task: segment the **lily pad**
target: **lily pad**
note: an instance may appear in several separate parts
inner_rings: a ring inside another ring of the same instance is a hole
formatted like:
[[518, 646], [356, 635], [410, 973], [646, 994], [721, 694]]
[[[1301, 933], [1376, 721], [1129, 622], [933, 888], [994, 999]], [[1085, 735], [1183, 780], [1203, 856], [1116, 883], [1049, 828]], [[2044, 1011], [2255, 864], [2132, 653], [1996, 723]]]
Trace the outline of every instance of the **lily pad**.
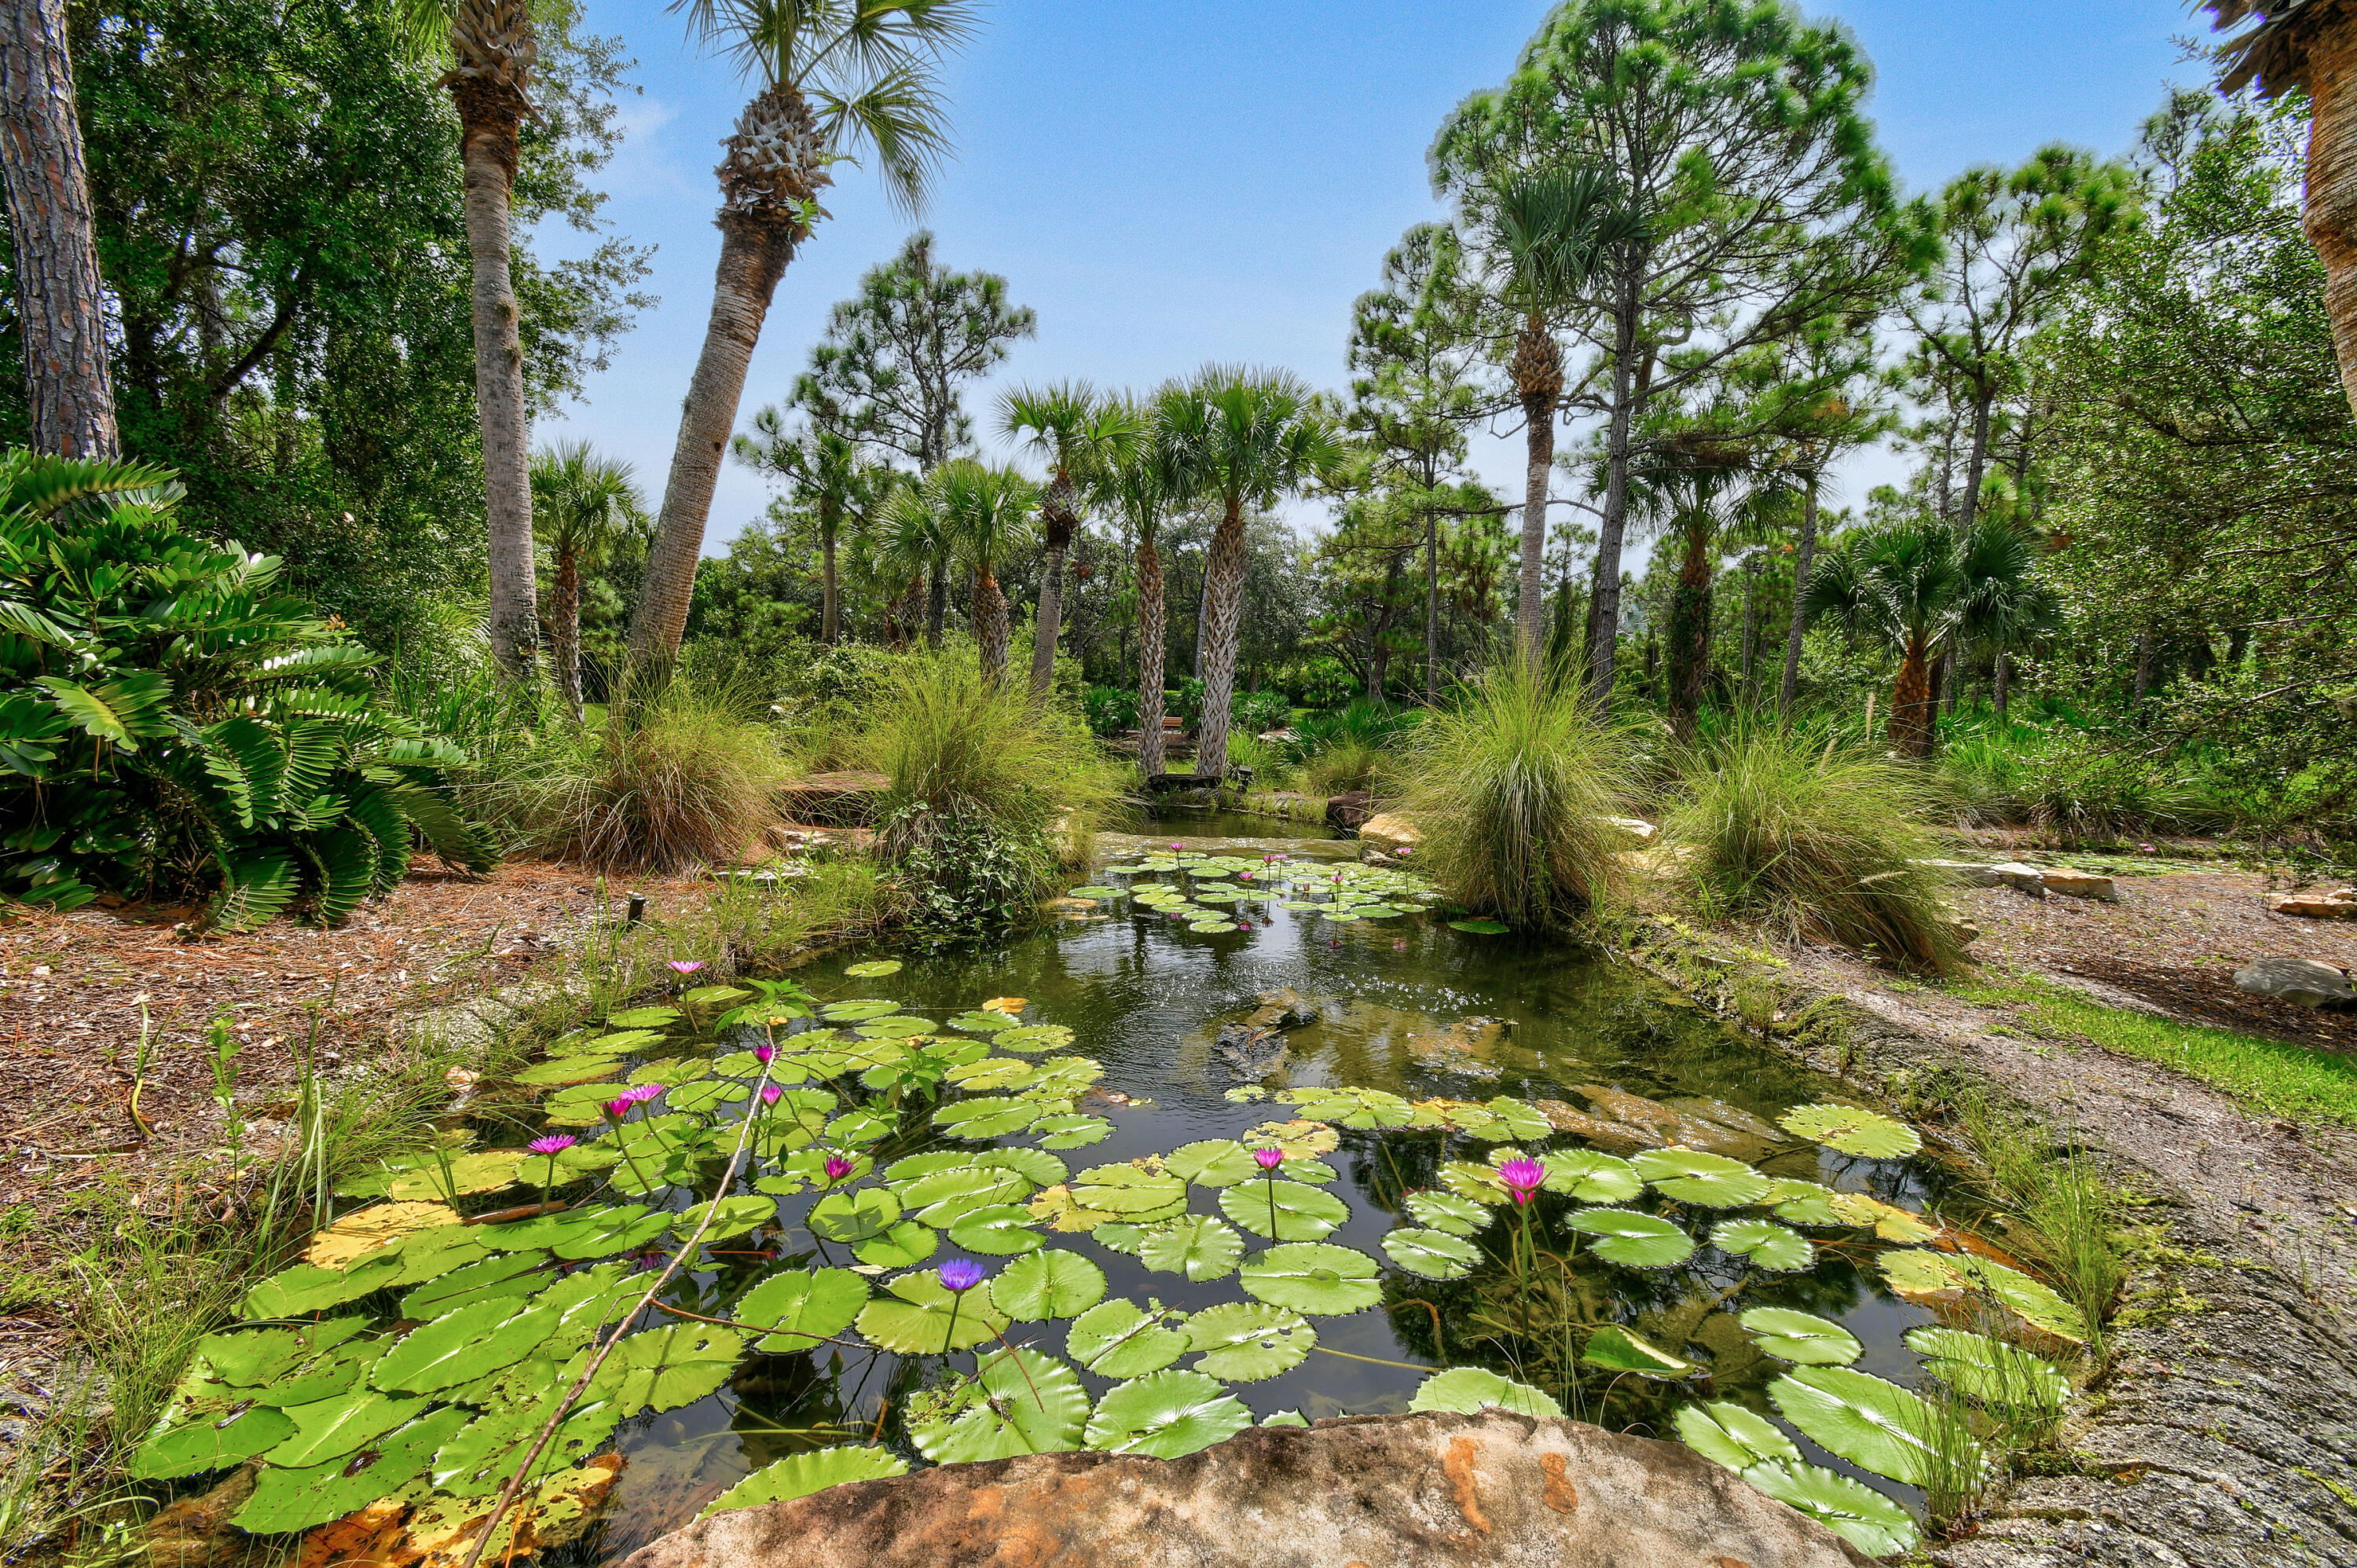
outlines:
[[830, 1193], [813, 1205], [804, 1221], [812, 1233], [823, 1240], [845, 1244], [864, 1242], [883, 1235], [902, 1215], [901, 1200], [888, 1189], [872, 1187]]
[[821, 1006], [818, 1016], [831, 1023], [856, 1023], [887, 1016], [898, 1012], [899, 1005], [897, 1002], [879, 999], [866, 999], [835, 1002]]
[[866, 1282], [849, 1270], [831, 1267], [812, 1271], [792, 1271], [768, 1276], [738, 1300], [730, 1315], [749, 1331], [770, 1330], [753, 1345], [758, 1351], [782, 1353], [806, 1350], [850, 1327], [869, 1296]]
[[1512, 930], [1511, 927], [1495, 919], [1478, 918], [1449, 921], [1450, 929], [1465, 933], [1480, 935], [1494, 935], [1506, 934]]
[[1683, 1202], [1718, 1208], [1744, 1207], [1761, 1201], [1772, 1188], [1772, 1182], [1741, 1162], [1722, 1155], [1677, 1147], [1642, 1151], [1631, 1162], [1636, 1173], [1665, 1196]]
[[1171, 1209], [1175, 1204], [1182, 1211], [1187, 1198], [1185, 1182], [1173, 1173], [1148, 1171], [1135, 1165], [1119, 1164], [1095, 1166], [1080, 1174], [1070, 1186], [1073, 1203], [1083, 1208], [1137, 1219]]
[[399, 1253], [379, 1253], [356, 1262], [347, 1270], [324, 1269], [309, 1264], [297, 1264], [254, 1285], [244, 1299], [243, 1311], [250, 1319], [298, 1317], [359, 1299], [398, 1282], [404, 1269]]
[[[1805, 1435], [1834, 1455], [1873, 1472], [1910, 1485], [1921, 1485], [1926, 1477], [1932, 1420], [1919, 1395], [1881, 1379], [1844, 1367], [1813, 1366], [1781, 1376], [1769, 1386], [1769, 1393], [1781, 1413]], [[1978, 1449], [1964, 1438], [1971, 1454]]]
[[1468, 1240], [1436, 1230], [1401, 1229], [1387, 1232], [1381, 1244], [1393, 1262], [1412, 1273], [1437, 1280], [1455, 1279], [1468, 1274], [1480, 1259], [1480, 1251]]
[[580, 1084], [609, 1078], [622, 1070], [624, 1063], [619, 1058], [598, 1055], [578, 1054], [560, 1057], [533, 1066], [515, 1073], [513, 1082], [535, 1086]]
[[1711, 1232], [1711, 1244], [1725, 1252], [1745, 1256], [1760, 1267], [1779, 1272], [1792, 1272], [1810, 1268], [1814, 1257], [1814, 1249], [1805, 1237], [1767, 1219], [1746, 1218], [1720, 1221]]
[[1628, 1161], [1593, 1150], [1558, 1150], [1545, 1155], [1546, 1174], [1543, 1184], [1546, 1190], [1562, 1193], [1587, 1203], [1614, 1204], [1625, 1202], [1638, 1196], [1644, 1185], [1635, 1166]]
[[1043, 1117], [1032, 1124], [1032, 1131], [1039, 1135], [1039, 1147], [1051, 1150], [1078, 1148], [1099, 1142], [1111, 1134], [1114, 1125], [1104, 1118], [1086, 1113], [1060, 1113]]
[[1189, 1350], [1189, 1336], [1168, 1326], [1168, 1316], [1157, 1305], [1149, 1309], [1124, 1297], [1103, 1302], [1081, 1316], [1068, 1330], [1067, 1351], [1087, 1370], [1110, 1378], [1134, 1378], [1168, 1367]]
[[2043, 1332], [2073, 1343], [2084, 1342], [2085, 1323], [2079, 1310], [2039, 1281], [1994, 1261], [1963, 1253], [1950, 1254], [1915, 1249], [1883, 1252], [1876, 1262], [1896, 1292], [1911, 1295], [1983, 1293]]
[[280, 1410], [259, 1404], [248, 1404], [222, 1417], [189, 1421], [152, 1436], [139, 1451], [130, 1473], [133, 1479], [148, 1480], [177, 1478], [228, 1468], [277, 1446], [295, 1434], [295, 1423]]
[[432, 1402], [424, 1398], [404, 1398], [369, 1389], [286, 1409], [284, 1412], [295, 1427], [292, 1434], [265, 1455], [272, 1465], [290, 1469], [307, 1468], [355, 1452], [422, 1413]]
[[495, 1255], [458, 1269], [417, 1287], [402, 1297], [400, 1307], [403, 1317], [423, 1322], [471, 1300], [530, 1294], [553, 1282], [549, 1254], [534, 1250]]
[[996, 1034], [1016, 1026], [1016, 1020], [1005, 1014], [987, 1010], [975, 1010], [956, 1015], [947, 1021], [949, 1027], [969, 1033], [983, 1034]]
[[1082, 1255], [1058, 1248], [1031, 1251], [1009, 1262], [992, 1284], [994, 1302], [1012, 1319], [1035, 1322], [1076, 1317], [1103, 1301], [1108, 1282], [1101, 1267]]
[[1765, 1460], [1800, 1461], [1801, 1452], [1780, 1428], [1747, 1407], [1728, 1402], [1683, 1406], [1675, 1412], [1674, 1421], [1679, 1438], [1708, 1460], [1738, 1472]]
[[1070, 1046], [1075, 1037], [1074, 1031], [1067, 1026], [1056, 1025], [1031, 1025], [1003, 1030], [994, 1036], [993, 1043], [996, 1047], [1028, 1054], [1062, 1049]]
[[1037, 1221], [1027, 1207], [1013, 1204], [985, 1207], [967, 1212], [949, 1226], [948, 1236], [954, 1244], [968, 1251], [991, 1256], [1010, 1256], [1035, 1251], [1044, 1243], [1041, 1237], [1031, 1228]]
[[1693, 1363], [1664, 1351], [1619, 1325], [1606, 1324], [1593, 1330], [1580, 1358], [1583, 1363], [1609, 1370], [1661, 1379], [1679, 1379], [1694, 1369]]
[[708, 1208], [712, 1215], [710, 1224], [704, 1230], [702, 1240], [706, 1244], [739, 1237], [759, 1226], [770, 1223], [777, 1219], [777, 1206], [771, 1197], [759, 1196], [739, 1195], [720, 1198], [708, 1205], [696, 1205], [673, 1216], [672, 1230], [682, 1241], [696, 1234]]
[[1217, 1379], [1197, 1371], [1164, 1370], [1142, 1376], [1106, 1391], [1086, 1426], [1084, 1437], [1091, 1449], [1175, 1459], [1218, 1443], [1252, 1424], [1251, 1412], [1228, 1393]]
[[1408, 1406], [1413, 1412], [1436, 1412], [1475, 1413], [1485, 1408], [1496, 1407], [1531, 1417], [1559, 1417], [1564, 1413], [1559, 1404], [1541, 1390], [1506, 1379], [1484, 1368], [1460, 1367], [1435, 1373], [1418, 1385]]
[[628, 1009], [609, 1015], [606, 1021], [613, 1028], [629, 1030], [659, 1029], [677, 1021], [682, 1015], [678, 1009], [670, 1006], [653, 1005]]
[[[553, 1316], [542, 1316], [522, 1332], [513, 1331], [525, 1305], [521, 1298], [492, 1298], [459, 1307], [420, 1326], [398, 1341], [374, 1365], [371, 1379], [378, 1389], [421, 1392], [435, 1391], [479, 1379], [523, 1359], [557, 1326]], [[309, 1458], [275, 1461], [295, 1466], [316, 1462], [329, 1455], [318, 1453]]]
[[1832, 1103], [1815, 1103], [1796, 1108], [1779, 1118], [1779, 1124], [1795, 1135], [1846, 1154], [1878, 1159], [1901, 1158], [1919, 1153], [1923, 1144], [1918, 1131], [1888, 1116], [1863, 1108]]
[[1255, 1234], [1283, 1241], [1313, 1241], [1324, 1239], [1347, 1220], [1350, 1208], [1341, 1198], [1320, 1188], [1281, 1179], [1237, 1185], [1224, 1189], [1220, 1193], [1219, 1205], [1228, 1219]]
[[983, 1096], [941, 1106], [933, 1112], [932, 1124], [950, 1136], [974, 1141], [987, 1141], [1028, 1128], [1044, 1113], [1039, 1101], [1002, 1096]]
[[1089, 1398], [1073, 1369], [1058, 1359], [1021, 1346], [985, 1356], [976, 1379], [966, 1380], [931, 1405], [925, 1419], [911, 1422], [910, 1434], [920, 1453], [936, 1463], [966, 1463], [1078, 1449], [1090, 1411]]
[[1975, 1333], [1927, 1326], [1908, 1331], [1905, 1343], [1923, 1359], [1926, 1369], [1954, 1391], [1992, 1408], [2050, 1412], [2059, 1412], [2071, 1391], [2067, 1379], [2051, 1362], [2018, 1347]]
[[944, 1287], [936, 1273], [928, 1271], [894, 1280], [886, 1287], [890, 1294], [871, 1299], [856, 1318], [859, 1333], [879, 1348], [903, 1355], [939, 1355], [947, 1351], [969, 1348], [992, 1338], [1007, 1328], [1010, 1320], [995, 1304], [993, 1287], [987, 1283], [963, 1293], [963, 1299]]
[[899, 972], [903, 967], [902, 961], [891, 959], [866, 961], [847, 966], [843, 972], [848, 977], [863, 979], [885, 977]]
[[1303, 1317], [1286, 1309], [1254, 1303], [1228, 1302], [1211, 1306], [1191, 1316], [1184, 1326], [1192, 1350], [1203, 1353], [1193, 1369], [1231, 1383], [1264, 1380], [1292, 1369], [1305, 1360], [1317, 1340], [1316, 1330]]
[[1140, 1238], [1136, 1256], [1149, 1270], [1183, 1274], [1191, 1281], [1202, 1283], [1223, 1278], [1233, 1272], [1244, 1251], [1244, 1240], [1235, 1230], [1216, 1218], [1190, 1214], [1146, 1230]]
[[[690, 1321], [624, 1337], [602, 1365], [584, 1399], [608, 1402], [615, 1414], [626, 1418], [645, 1410], [662, 1411], [679, 1408], [711, 1394], [725, 1383], [743, 1354], [748, 1337], [732, 1329]], [[578, 1376], [578, 1367], [568, 1367], [566, 1379]]]
[[549, 1248], [558, 1259], [580, 1261], [635, 1251], [651, 1243], [669, 1230], [672, 1215], [664, 1210], [647, 1211], [636, 1204], [591, 1212], [580, 1225], [567, 1230]]
[[1846, 1366], [1856, 1361], [1864, 1351], [1861, 1343], [1846, 1328], [1828, 1319], [1794, 1309], [1760, 1306], [1742, 1313], [1737, 1321], [1753, 1337], [1760, 1351], [1771, 1357], [1798, 1365]]
[[882, 1447], [842, 1445], [800, 1452], [754, 1472], [710, 1503], [699, 1517], [798, 1498], [842, 1483], [905, 1475], [908, 1462]]
[[1486, 1227], [1491, 1218], [1488, 1208], [1480, 1203], [1450, 1193], [1423, 1192], [1409, 1195], [1405, 1201], [1409, 1213], [1425, 1228], [1469, 1238]]
[[1092, 885], [1072, 888], [1068, 896], [1075, 897], [1099, 899], [1118, 897], [1122, 890], [1114, 887]]
[[[265, 1465], [257, 1476], [254, 1489], [230, 1522], [254, 1534], [291, 1533], [335, 1519], [397, 1491], [414, 1477], [425, 1455], [408, 1453], [409, 1444], [400, 1453], [364, 1453], [355, 1457], [339, 1457], [299, 1469]], [[453, 1424], [447, 1412], [436, 1412], [442, 1419], [415, 1427], [426, 1439]], [[461, 1423], [467, 1412], [456, 1411]]]
[[1788, 1461], [1767, 1461], [1741, 1471], [1742, 1478], [1760, 1492], [1821, 1522], [1870, 1557], [1890, 1557], [1911, 1551], [1920, 1539], [1913, 1520], [1900, 1504], [1860, 1481], [1820, 1466]]
[[1273, 1246], [1244, 1263], [1239, 1273], [1243, 1290], [1258, 1299], [1301, 1313], [1326, 1316], [1347, 1316], [1372, 1306], [1381, 1298], [1378, 1264], [1364, 1253], [1318, 1241]]
[[1577, 1211], [1565, 1221], [1571, 1229], [1594, 1237], [1587, 1250], [1609, 1262], [1634, 1267], [1671, 1267], [1684, 1262], [1695, 1251], [1695, 1242], [1682, 1229], [1659, 1217], [1631, 1210], [1605, 1208]]

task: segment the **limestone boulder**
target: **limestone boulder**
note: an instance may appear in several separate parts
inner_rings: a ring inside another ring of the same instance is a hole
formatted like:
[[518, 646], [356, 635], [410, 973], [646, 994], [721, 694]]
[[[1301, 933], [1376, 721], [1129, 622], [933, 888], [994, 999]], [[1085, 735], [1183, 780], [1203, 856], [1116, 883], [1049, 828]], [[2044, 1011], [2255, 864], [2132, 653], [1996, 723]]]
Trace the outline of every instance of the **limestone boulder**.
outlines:
[[2315, 889], [2290, 894], [2273, 900], [2270, 907], [2276, 913], [2308, 918], [2349, 919], [2357, 918], [2357, 888], [2343, 888], [2329, 891]]
[[2357, 990], [2342, 970], [2319, 961], [2284, 957], [2262, 957], [2235, 973], [2236, 985], [2245, 993], [2276, 998], [2311, 1008], [2341, 1007], [2357, 1004]]
[[1990, 868], [2002, 885], [2032, 897], [2042, 897], [2046, 887], [2046, 872], [2041, 868], [2023, 863], [1999, 863]]
[[2043, 869], [2041, 875], [2044, 890], [2064, 896], [2116, 903], [2120, 897], [2115, 877], [2067, 868], [2050, 867]]
[[1870, 1562], [1830, 1531], [1678, 1444], [1613, 1434], [1566, 1420], [1534, 1420], [1497, 1412], [1328, 1420], [1308, 1429], [1259, 1427], [1178, 1461], [1072, 1452], [931, 1468], [907, 1476], [840, 1486], [792, 1501], [716, 1515], [652, 1542], [628, 1559], [624, 1568], [1855, 1568]]
[[1655, 824], [1635, 818], [1608, 817], [1599, 820], [1618, 841], [1615, 847], [1621, 849], [1643, 849], [1653, 843], [1660, 831]]
[[1362, 847], [1394, 857], [1415, 851], [1422, 843], [1422, 833], [1415, 824], [1404, 814], [1387, 811], [1367, 819], [1360, 827], [1359, 835]]

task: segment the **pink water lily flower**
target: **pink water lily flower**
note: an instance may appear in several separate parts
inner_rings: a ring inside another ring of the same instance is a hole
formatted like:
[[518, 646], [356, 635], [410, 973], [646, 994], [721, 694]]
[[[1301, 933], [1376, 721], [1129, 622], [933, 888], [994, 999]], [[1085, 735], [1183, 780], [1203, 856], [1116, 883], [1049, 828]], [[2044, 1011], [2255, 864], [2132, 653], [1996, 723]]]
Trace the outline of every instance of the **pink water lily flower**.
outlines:
[[767, 1043], [754, 1047], [752, 1054], [758, 1061], [767, 1067], [775, 1058], [775, 1048]]
[[575, 1145], [577, 1140], [571, 1134], [550, 1134], [533, 1140], [526, 1146], [531, 1153], [553, 1156]]
[[1282, 1148], [1271, 1147], [1254, 1149], [1253, 1158], [1261, 1170], [1272, 1172], [1278, 1168], [1286, 1157]]
[[667, 1086], [660, 1082], [648, 1082], [630, 1087], [623, 1090], [619, 1098], [630, 1102], [642, 1104], [659, 1098], [666, 1091]]
[[765, 1106], [774, 1106], [781, 1097], [782, 1091], [780, 1087], [774, 1084], [764, 1084], [761, 1089], [760, 1097]]
[[851, 1175], [856, 1167], [852, 1161], [841, 1155], [829, 1155], [823, 1164], [823, 1171], [827, 1181], [831, 1184], [840, 1181]]
[[621, 1121], [637, 1102], [634, 1099], [625, 1096], [604, 1102], [602, 1109], [605, 1115], [610, 1119], [618, 1122]]
[[667, 967], [682, 976], [693, 975], [705, 966], [702, 961], [682, 960], [674, 960], [668, 962]]
[[1505, 1185], [1518, 1205], [1528, 1205], [1544, 1181], [1546, 1173], [1544, 1163], [1528, 1156], [1516, 1156], [1503, 1162], [1498, 1168], [1499, 1177]]

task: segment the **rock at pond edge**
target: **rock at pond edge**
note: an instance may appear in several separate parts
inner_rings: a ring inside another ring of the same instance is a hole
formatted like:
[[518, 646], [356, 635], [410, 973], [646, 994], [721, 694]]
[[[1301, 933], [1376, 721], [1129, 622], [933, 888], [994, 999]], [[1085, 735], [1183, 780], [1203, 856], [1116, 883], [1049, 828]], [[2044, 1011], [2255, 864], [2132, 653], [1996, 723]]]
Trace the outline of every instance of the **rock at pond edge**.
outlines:
[[1367, 1568], [1601, 1568], [1620, 1564], [1741, 1563], [1752, 1568], [1854, 1568], [1870, 1562], [1832, 1533], [1679, 1444], [1615, 1434], [1570, 1420], [1537, 1420], [1498, 1412], [1326, 1420], [1308, 1429], [1256, 1427], [1202, 1452], [1172, 1461], [1092, 1453], [1060, 1453], [928, 1469], [904, 1477], [844, 1485], [792, 1501], [719, 1514], [658, 1540], [627, 1559], [627, 1568], [971, 1568], [1022, 1563], [1094, 1568], [1265, 1568], [1358, 1563]]

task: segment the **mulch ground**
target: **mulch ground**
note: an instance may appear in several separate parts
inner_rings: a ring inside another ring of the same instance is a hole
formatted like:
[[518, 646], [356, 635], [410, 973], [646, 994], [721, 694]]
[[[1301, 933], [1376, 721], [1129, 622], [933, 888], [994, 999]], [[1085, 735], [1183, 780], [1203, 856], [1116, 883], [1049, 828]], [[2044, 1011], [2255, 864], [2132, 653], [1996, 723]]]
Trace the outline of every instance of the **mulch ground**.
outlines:
[[1985, 933], [1972, 950], [1979, 961], [2097, 982], [2182, 1020], [2314, 1047], [2357, 1050], [2357, 1014], [2319, 1011], [2240, 991], [2234, 972], [2262, 956], [2311, 958], [2345, 970], [2357, 969], [2357, 922], [2319, 921], [2276, 914], [2267, 905], [2290, 884], [2255, 873], [2221, 870], [2118, 878], [2119, 904], [2050, 896], [2039, 900], [2007, 888], [1972, 889], [1960, 901]]

